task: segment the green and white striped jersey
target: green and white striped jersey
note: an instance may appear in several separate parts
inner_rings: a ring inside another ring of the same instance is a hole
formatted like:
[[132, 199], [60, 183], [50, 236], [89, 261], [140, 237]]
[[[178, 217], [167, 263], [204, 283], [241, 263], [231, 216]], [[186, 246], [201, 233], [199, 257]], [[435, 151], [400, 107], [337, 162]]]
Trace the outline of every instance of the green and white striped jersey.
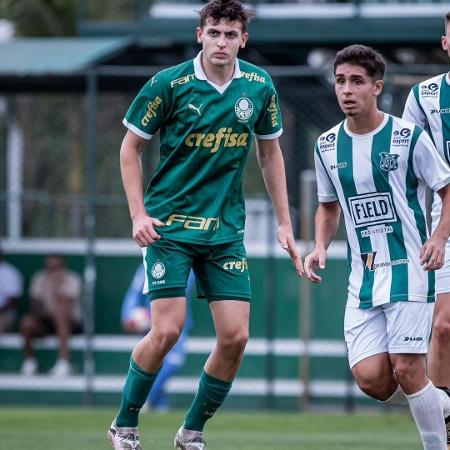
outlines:
[[320, 202], [339, 201], [344, 216], [348, 240], [350, 273], [349, 278], [348, 305], [365, 309], [391, 302], [402, 301], [434, 302], [434, 272], [424, 272], [420, 264], [420, 249], [428, 237], [425, 219], [425, 189], [427, 185], [436, 192], [450, 182], [450, 170], [437, 153], [428, 135], [420, 128], [404, 120], [385, 114], [382, 124], [372, 132], [361, 136], [349, 132], [346, 120], [320, 136], [315, 147], [315, 160], [318, 188], [318, 198]]
[[[406, 102], [403, 114], [403, 118], [427, 130], [437, 149], [440, 154], [450, 167], [450, 82], [448, 74], [442, 74], [424, 81], [414, 86], [410, 92]], [[433, 221], [433, 227], [436, 227], [440, 217], [442, 205], [440, 197], [435, 195], [433, 201], [432, 215]]]
[[218, 86], [207, 79], [201, 64], [200, 54], [196, 58], [159, 72], [144, 86], [131, 105], [123, 121], [126, 127], [145, 139], [150, 139], [160, 129], [160, 161], [145, 192], [145, 207], [149, 214], [166, 223], [157, 230], [162, 236], [177, 241], [212, 245], [242, 240], [244, 232], [245, 211], [242, 181], [244, 167], [254, 139], [276, 139], [282, 134], [282, 121], [277, 94], [270, 77], [263, 69], [242, 60], [236, 60], [233, 78], [223, 86]]

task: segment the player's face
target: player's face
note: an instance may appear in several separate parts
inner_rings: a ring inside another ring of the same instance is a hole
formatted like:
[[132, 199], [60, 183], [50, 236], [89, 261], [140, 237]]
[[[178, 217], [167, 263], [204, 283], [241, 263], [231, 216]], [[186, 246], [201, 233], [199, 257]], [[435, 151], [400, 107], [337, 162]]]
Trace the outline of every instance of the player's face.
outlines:
[[443, 50], [449, 55], [450, 58], [450, 21], [446, 26], [446, 32], [445, 36], [442, 36], [441, 41], [442, 46]]
[[213, 24], [209, 18], [203, 28], [198, 27], [196, 31], [198, 43], [202, 44], [203, 52], [203, 56], [208, 64], [219, 67], [224, 66], [234, 65], [239, 49], [244, 48], [248, 38], [248, 32], [242, 33], [242, 24], [239, 22], [230, 22], [222, 18], [218, 24]]
[[337, 66], [335, 76], [335, 90], [340, 107], [346, 116], [353, 117], [370, 113], [371, 109], [376, 110], [377, 106], [377, 96], [381, 93], [383, 85], [383, 80], [374, 81], [367, 73], [365, 68], [355, 65], [346, 63]]

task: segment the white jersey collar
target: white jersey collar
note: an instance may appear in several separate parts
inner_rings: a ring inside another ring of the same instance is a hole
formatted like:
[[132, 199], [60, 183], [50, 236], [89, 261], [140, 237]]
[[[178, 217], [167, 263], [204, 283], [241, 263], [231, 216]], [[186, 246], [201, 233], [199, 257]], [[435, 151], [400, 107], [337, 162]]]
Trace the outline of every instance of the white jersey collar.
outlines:
[[379, 126], [375, 129], [367, 133], [363, 134], [357, 134], [350, 131], [348, 127], [347, 119], [344, 120], [344, 129], [347, 134], [352, 138], [361, 139], [373, 136], [379, 132], [386, 124], [389, 118], [388, 114], [384, 113], [384, 117], [383, 120]]
[[201, 61], [201, 56], [203, 51], [202, 49], [194, 59], [193, 62], [194, 67], [195, 77], [200, 80], [206, 81], [217, 90], [221, 94], [224, 92], [234, 79], [243, 77], [241, 73], [238, 59], [236, 57], [233, 76], [231, 80], [224, 85], [220, 86], [209, 80], [207, 78], [202, 66]]

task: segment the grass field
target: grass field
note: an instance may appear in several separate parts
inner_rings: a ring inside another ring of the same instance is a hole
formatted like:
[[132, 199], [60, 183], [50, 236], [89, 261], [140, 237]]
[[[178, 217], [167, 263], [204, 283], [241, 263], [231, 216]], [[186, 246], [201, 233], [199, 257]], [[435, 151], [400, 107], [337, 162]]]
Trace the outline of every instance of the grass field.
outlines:
[[[222, 412], [207, 425], [206, 436], [209, 450], [371, 450], [418, 450], [422, 449], [419, 436], [410, 417], [406, 414], [368, 415], [312, 415], [249, 413], [240, 414]], [[18, 449], [41, 450], [106, 450], [110, 448], [105, 436], [114, 411], [103, 409], [60, 409], [9, 408], [1, 407], [0, 412], [0, 450]], [[146, 413], [141, 414], [141, 438], [144, 450], [171, 450], [173, 436], [183, 417], [180, 412], [161, 415]]]

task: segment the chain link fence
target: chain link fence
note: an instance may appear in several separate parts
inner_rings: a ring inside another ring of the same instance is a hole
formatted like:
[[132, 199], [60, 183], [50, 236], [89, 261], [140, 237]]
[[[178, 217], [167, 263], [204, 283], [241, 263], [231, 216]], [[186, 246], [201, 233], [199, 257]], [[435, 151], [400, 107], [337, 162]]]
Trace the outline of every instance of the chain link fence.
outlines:
[[[112, 365], [111, 351], [122, 352], [114, 361], [127, 362], [129, 349], [123, 353], [123, 335], [116, 340], [103, 335], [120, 333], [118, 311], [126, 287], [138, 262], [139, 251], [131, 239], [131, 223], [120, 174], [119, 148], [126, 129], [120, 124], [124, 114], [142, 85], [161, 68], [102, 67], [87, 74], [86, 83], [64, 88], [55, 80], [51, 87], [44, 91], [21, 81], [22, 90], [0, 93], [0, 239], [7, 254], [33, 255], [54, 252], [77, 256], [70, 263], [84, 273], [85, 324], [85, 340], [77, 343], [80, 354], [79, 370], [85, 373], [85, 382], [80, 388], [86, 395], [89, 403], [93, 403], [95, 388], [120, 392], [123, 369]], [[346, 251], [341, 251], [339, 264], [329, 263], [334, 281], [311, 293], [309, 287], [300, 286], [286, 259], [280, 263], [273, 216], [253, 149], [244, 177], [247, 210], [247, 251], [253, 263], [254, 302], [251, 327], [254, 341], [250, 342], [242, 370], [244, 383], [236, 391], [244, 400], [233, 404], [248, 407], [245, 395], [261, 396], [252, 403], [255, 407], [284, 408], [298, 406], [298, 398], [303, 395], [303, 409], [309, 406], [309, 396], [338, 396], [347, 398], [347, 405], [353, 405], [353, 395], [359, 395], [349, 380], [345, 349], [342, 340], [340, 315], [344, 309], [346, 268], [344, 262]], [[323, 71], [304, 66], [289, 67], [268, 67], [278, 91], [283, 114], [284, 133], [280, 139], [285, 160], [290, 204], [296, 238], [301, 239], [301, 230], [308, 229], [311, 238], [315, 194], [312, 181], [308, 196], [301, 192], [301, 173], [312, 177], [314, 141], [320, 134], [344, 118], [335, 99], [333, 77], [329, 68]], [[383, 110], [400, 116], [409, 90], [413, 84], [434, 74], [445, 72], [447, 68], [436, 66], [391, 66], [385, 80], [385, 89], [379, 104]], [[205, 337], [213, 336], [208, 314], [199, 311], [191, 351], [206, 354]], [[144, 180], [148, 180], [158, 161], [158, 136], [148, 143], [143, 155]], [[196, 377], [187, 385], [175, 380], [171, 393], [195, 392]], [[6, 344], [18, 351], [18, 341], [4, 341], [0, 335], [0, 355]], [[97, 376], [108, 371], [116, 373], [102, 385]], [[21, 366], [8, 355], [9, 371]], [[0, 391], [10, 385], [0, 375]], [[337, 311], [330, 315], [330, 296]], [[195, 376], [199, 365], [187, 369]], [[117, 261], [117, 255], [127, 256], [128, 260]], [[313, 294], [315, 299], [309, 304], [305, 299]], [[258, 382], [245, 381], [252, 374]], [[324, 374], [333, 378], [323, 380]], [[339, 238], [345, 239], [342, 229]]]
[[[0, 235], [3, 239], [40, 238], [85, 238], [85, 217], [90, 194], [95, 207], [96, 238], [128, 238], [131, 232], [129, 216], [121, 180], [119, 164], [119, 147], [126, 129], [120, 124], [124, 114], [140, 87], [157, 69], [144, 76], [131, 73], [116, 76], [105, 69], [97, 77], [97, 90], [92, 93], [96, 98], [94, 137], [87, 137], [87, 130], [89, 110], [87, 93], [59, 92], [26, 92], [1, 96], [0, 108], [0, 208], [5, 213], [0, 216]], [[304, 170], [313, 168], [313, 144], [318, 135], [344, 118], [336, 102], [332, 77], [329, 72], [319, 72], [306, 67], [268, 67], [278, 91], [282, 108], [284, 133], [280, 139], [285, 159], [290, 202], [294, 223], [298, 223], [298, 213], [300, 205], [299, 188], [299, 175]], [[386, 111], [400, 115], [411, 84], [431, 75], [426, 67], [405, 71], [396, 67], [386, 76], [384, 94], [379, 105]], [[249, 221], [257, 220], [251, 216], [261, 210], [257, 202], [252, 206], [252, 199], [266, 199], [266, 194], [254, 153], [249, 159], [243, 185], [249, 201]], [[143, 155], [144, 180], [148, 180], [158, 161], [158, 137], [150, 141]], [[89, 192], [88, 161], [90, 157], [95, 164], [93, 186], [94, 192]], [[252, 234], [259, 240], [264, 239], [264, 227], [252, 228]], [[445, 67], [433, 67], [433, 73], [445, 72]], [[89, 155], [87, 148], [91, 148], [95, 155]], [[90, 145], [89, 139], [94, 139], [95, 145]], [[296, 224], [296, 238], [300, 230]]]

